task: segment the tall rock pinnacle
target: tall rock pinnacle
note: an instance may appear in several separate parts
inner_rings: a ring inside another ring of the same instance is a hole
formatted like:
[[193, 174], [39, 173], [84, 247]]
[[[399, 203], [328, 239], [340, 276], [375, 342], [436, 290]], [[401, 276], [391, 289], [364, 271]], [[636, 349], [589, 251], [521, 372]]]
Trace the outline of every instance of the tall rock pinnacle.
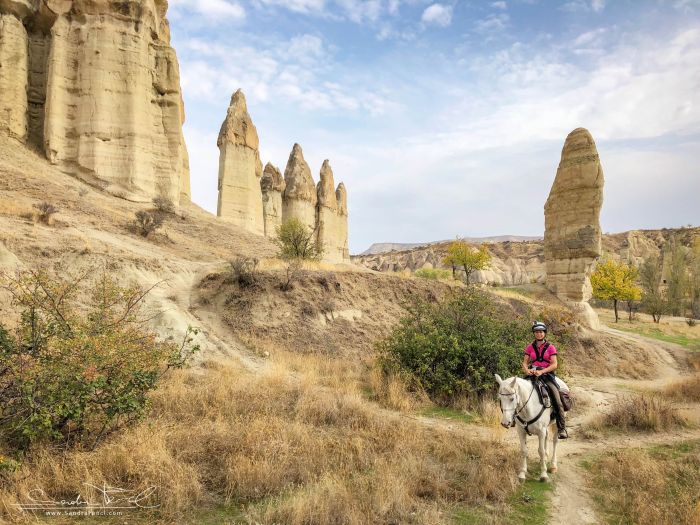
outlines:
[[285, 182], [278, 168], [268, 162], [265, 166], [260, 182], [262, 193], [264, 224], [264, 232], [266, 237], [275, 237], [277, 227], [281, 225], [283, 209], [282, 200], [282, 195], [285, 189]]
[[603, 201], [604, 176], [596, 146], [591, 134], [585, 129], [579, 128], [571, 132], [566, 139], [555, 179], [545, 206], [545, 257], [547, 273], [546, 283], [548, 288], [565, 301], [585, 304], [591, 325], [596, 322], [591, 317], [592, 311], [586, 302], [591, 298], [590, 276], [594, 262], [601, 254], [601, 231], [599, 219]]
[[253, 233], [264, 234], [263, 202], [260, 181], [262, 174], [262, 168], [259, 156], [259, 143], [257, 131], [247, 110], [245, 98], [240, 89], [233, 94], [227, 114], [221, 128], [217, 143], [220, 150], [218, 186], [219, 190], [217, 215]]
[[283, 220], [294, 218], [298, 219], [312, 230], [316, 230], [316, 214], [317, 194], [316, 189], [309, 166], [304, 159], [302, 150], [300, 145], [295, 143], [289, 157], [284, 176], [286, 186], [283, 196]]

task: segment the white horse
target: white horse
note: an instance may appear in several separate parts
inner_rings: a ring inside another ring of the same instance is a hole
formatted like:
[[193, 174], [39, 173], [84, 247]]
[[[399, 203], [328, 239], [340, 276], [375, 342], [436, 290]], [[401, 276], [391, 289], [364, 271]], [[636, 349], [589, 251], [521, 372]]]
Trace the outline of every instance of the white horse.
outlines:
[[[547, 466], [547, 437], [552, 419], [553, 408], [547, 408], [541, 403], [533, 382], [519, 377], [514, 377], [504, 380], [496, 373], [495, 377], [499, 385], [499, 395], [502, 414], [501, 425], [506, 428], [516, 426], [518, 433], [522, 458], [521, 468], [517, 477], [522, 481], [526, 480], [527, 466], [527, 456], [526, 435], [537, 435], [539, 440], [540, 474], [540, 481], [548, 481]], [[552, 452], [550, 468], [550, 472], [555, 473], [557, 469], [557, 457], [556, 453], [558, 438], [556, 427], [552, 432]]]

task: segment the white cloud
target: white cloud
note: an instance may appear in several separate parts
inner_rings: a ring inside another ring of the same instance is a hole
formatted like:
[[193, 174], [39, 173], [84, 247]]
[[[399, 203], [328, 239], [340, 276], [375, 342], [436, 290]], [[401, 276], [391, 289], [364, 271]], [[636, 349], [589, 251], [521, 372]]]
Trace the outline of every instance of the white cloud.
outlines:
[[452, 21], [452, 7], [437, 3], [431, 5], [424, 10], [421, 19], [426, 25], [434, 25], [444, 27], [446, 27], [450, 25]]
[[604, 10], [606, 2], [606, 0], [592, 0], [591, 2], [591, 6], [592, 10], [596, 12], [600, 12]]
[[216, 21], [241, 20], [245, 18], [246, 14], [245, 9], [235, 1], [229, 0], [170, 0], [170, 6], [171, 12], [180, 9], [197, 12], [205, 17], [210, 21]]
[[503, 10], [507, 9], [507, 2], [505, 1], [496, 1], [491, 3], [491, 6], [497, 9], [501, 9]]
[[507, 13], [502, 13], [498, 14], [490, 15], [489, 16], [476, 22], [475, 26], [477, 32], [483, 33], [498, 32], [504, 30], [508, 25], [510, 18]]
[[323, 12], [326, 6], [325, 0], [254, 0], [258, 5], [275, 6], [283, 7], [292, 11], [302, 13], [319, 13]]
[[561, 6], [561, 9], [566, 11], [573, 12], [579, 12], [592, 11], [598, 13], [603, 11], [606, 4], [606, 0], [571, 0]]

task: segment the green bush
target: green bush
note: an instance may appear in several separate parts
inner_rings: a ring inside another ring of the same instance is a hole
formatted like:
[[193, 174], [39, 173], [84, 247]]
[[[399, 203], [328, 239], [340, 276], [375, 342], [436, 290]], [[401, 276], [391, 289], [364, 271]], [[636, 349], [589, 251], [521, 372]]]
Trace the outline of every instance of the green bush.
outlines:
[[530, 339], [529, 322], [517, 316], [508, 305], [498, 304], [486, 293], [477, 289], [471, 289], [462, 292], [448, 300], [440, 303], [419, 302], [409, 306], [407, 314], [388, 337], [378, 342], [377, 347], [380, 354], [380, 362], [386, 371], [409, 373], [422, 388], [438, 403], [446, 403], [463, 396], [480, 396], [493, 390], [495, 384], [493, 374], [497, 373], [504, 377], [508, 377], [518, 372], [522, 359], [522, 350]]
[[283, 260], [302, 259], [319, 260], [323, 254], [322, 248], [317, 242], [317, 230], [309, 228], [300, 220], [296, 218], [292, 218], [285, 221], [280, 225], [276, 227], [276, 238], [273, 240], [279, 249], [278, 256]]
[[5, 279], [4, 288], [9, 291], [19, 314], [17, 329], [10, 333], [0, 327], [0, 435], [6, 444], [22, 450], [37, 441], [52, 441], [67, 445], [78, 444], [94, 446], [108, 433], [143, 416], [148, 406], [148, 395], [168, 369], [182, 367], [197, 348], [191, 345], [190, 328], [180, 344], [173, 341], [161, 341], [147, 326], [142, 311], [142, 302], [147, 292], [136, 286], [122, 288], [105, 271], [89, 284], [86, 275], [63, 280], [45, 271], [26, 271]]
[[415, 271], [415, 275], [416, 277], [434, 280], [445, 279], [450, 279], [452, 274], [449, 270], [429, 268], [422, 268]]

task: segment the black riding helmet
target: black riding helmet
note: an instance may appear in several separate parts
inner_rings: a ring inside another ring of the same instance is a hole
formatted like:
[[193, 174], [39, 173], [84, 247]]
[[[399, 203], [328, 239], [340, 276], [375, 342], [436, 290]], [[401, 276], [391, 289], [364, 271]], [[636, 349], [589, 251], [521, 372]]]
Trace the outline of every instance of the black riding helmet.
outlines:
[[540, 321], [535, 321], [534, 323], [533, 321], [532, 331], [533, 333], [540, 330], [545, 332], [546, 334], [547, 332], [547, 328], [546, 324]]

